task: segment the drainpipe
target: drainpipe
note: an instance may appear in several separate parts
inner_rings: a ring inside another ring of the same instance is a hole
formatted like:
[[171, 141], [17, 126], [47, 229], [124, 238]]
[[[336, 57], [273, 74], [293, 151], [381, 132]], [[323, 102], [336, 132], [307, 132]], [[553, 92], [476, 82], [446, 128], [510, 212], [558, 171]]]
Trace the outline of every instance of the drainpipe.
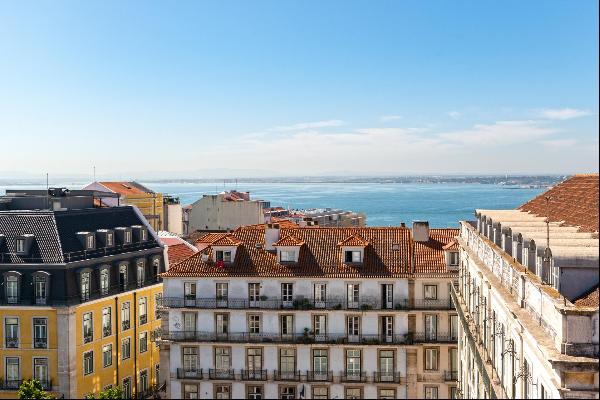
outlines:
[[134, 385], [136, 396], [135, 398], [138, 398], [137, 365], [137, 339], [138, 341], [137, 332], [137, 293], [135, 290], [133, 293], [133, 336], [134, 342], [133, 346], [134, 352]]

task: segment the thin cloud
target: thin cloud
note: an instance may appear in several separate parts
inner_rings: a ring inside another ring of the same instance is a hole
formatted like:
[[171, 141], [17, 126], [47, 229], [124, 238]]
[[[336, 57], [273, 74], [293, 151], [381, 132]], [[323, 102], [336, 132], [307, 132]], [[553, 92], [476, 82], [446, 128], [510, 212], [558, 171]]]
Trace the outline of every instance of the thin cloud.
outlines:
[[591, 112], [587, 110], [576, 109], [572, 108], [564, 108], [560, 109], [545, 109], [540, 111], [539, 115], [544, 118], [554, 120], [566, 120], [571, 119], [578, 118], [591, 115]]
[[457, 119], [461, 117], [462, 115], [462, 113], [457, 111], [450, 111], [445, 114], [451, 118], [456, 119]]
[[340, 120], [325, 120], [321, 121], [309, 122], [299, 123], [295, 124], [286, 126], [280, 126], [270, 129], [270, 131], [279, 132], [285, 132], [300, 131], [310, 129], [322, 128], [331, 127], [336, 127], [344, 125], [344, 122]]
[[400, 120], [404, 117], [403, 116], [397, 115], [384, 115], [386, 116], [381, 116], [380, 119], [381, 122], [388, 122], [393, 121]]
[[538, 121], [499, 121], [492, 124], [478, 124], [467, 130], [444, 133], [437, 134], [440, 138], [459, 145], [474, 146], [507, 145], [532, 141], [541, 139], [557, 131], [553, 128], [545, 126]]
[[544, 146], [555, 148], [564, 148], [573, 146], [578, 143], [578, 141], [574, 139], [557, 139], [553, 140], [545, 140], [541, 142]]

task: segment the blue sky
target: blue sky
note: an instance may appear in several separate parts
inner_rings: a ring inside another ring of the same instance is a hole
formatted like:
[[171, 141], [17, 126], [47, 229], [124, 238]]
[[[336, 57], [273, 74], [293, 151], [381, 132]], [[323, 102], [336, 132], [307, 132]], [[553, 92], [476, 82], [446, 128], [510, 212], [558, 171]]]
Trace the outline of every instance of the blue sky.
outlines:
[[598, 3], [590, 0], [573, 1], [471, 1], [371, 1], [107, 2], [0, 2], [0, 149], [0, 177], [24, 174], [87, 174], [95, 164], [99, 175], [135, 178], [162, 175], [199, 177], [212, 174], [258, 175], [508, 173], [564, 173], [598, 171]]

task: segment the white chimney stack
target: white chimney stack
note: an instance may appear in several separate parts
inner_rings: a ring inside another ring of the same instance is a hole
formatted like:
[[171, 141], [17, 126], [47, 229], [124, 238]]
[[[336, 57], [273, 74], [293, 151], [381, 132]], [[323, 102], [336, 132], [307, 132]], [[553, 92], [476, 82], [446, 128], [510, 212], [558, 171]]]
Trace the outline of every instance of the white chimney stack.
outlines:
[[275, 250], [275, 247], [272, 245], [280, 239], [280, 227], [278, 223], [270, 223], [266, 225], [265, 234], [265, 250]]
[[429, 221], [413, 221], [413, 227], [412, 232], [413, 236], [413, 240], [419, 242], [427, 242], [429, 239]]

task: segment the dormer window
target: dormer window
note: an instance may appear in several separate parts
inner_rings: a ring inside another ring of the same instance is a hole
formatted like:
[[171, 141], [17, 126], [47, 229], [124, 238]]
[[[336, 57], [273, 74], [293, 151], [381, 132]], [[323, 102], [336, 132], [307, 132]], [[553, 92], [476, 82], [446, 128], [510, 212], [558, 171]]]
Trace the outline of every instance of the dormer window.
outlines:
[[124, 244], [130, 244], [132, 241], [132, 232], [130, 231], [125, 231], [124, 234]]
[[106, 237], [106, 247], [112, 247], [114, 244], [114, 234], [111, 232], [107, 232]]
[[147, 231], [146, 229], [142, 229], [141, 232], [141, 241], [146, 241], [147, 239]]
[[94, 236], [91, 234], [86, 237], [86, 249], [89, 250], [93, 250], [95, 247], [95, 240]]
[[296, 260], [296, 251], [286, 250], [280, 250], [280, 262], [295, 262]]
[[232, 253], [231, 251], [223, 250], [217, 250], [215, 253], [215, 259], [217, 262], [222, 261], [220, 262], [230, 263], [232, 259]]
[[16, 242], [16, 252], [19, 253], [25, 253], [26, 246], [25, 239], [17, 239]]
[[345, 262], [348, 263], [361, 263], [362, 261], [362, 256], [361, 251], [360, 251], [349, 250], [345, 251]]
[[138, 260], [136, 264], [137, 276], [137, 285], [138, 287], [142, 287], [144, 283], [145, 279], [145, 261], [143, 260]]
[[90, 296], [91, 286], [90, 275], [91, 277], [91, 271], [83, 271], [85, 272], [81, 272], [80, 279], [80, 287], [81, 301], [85, 301], [89, 300]]

